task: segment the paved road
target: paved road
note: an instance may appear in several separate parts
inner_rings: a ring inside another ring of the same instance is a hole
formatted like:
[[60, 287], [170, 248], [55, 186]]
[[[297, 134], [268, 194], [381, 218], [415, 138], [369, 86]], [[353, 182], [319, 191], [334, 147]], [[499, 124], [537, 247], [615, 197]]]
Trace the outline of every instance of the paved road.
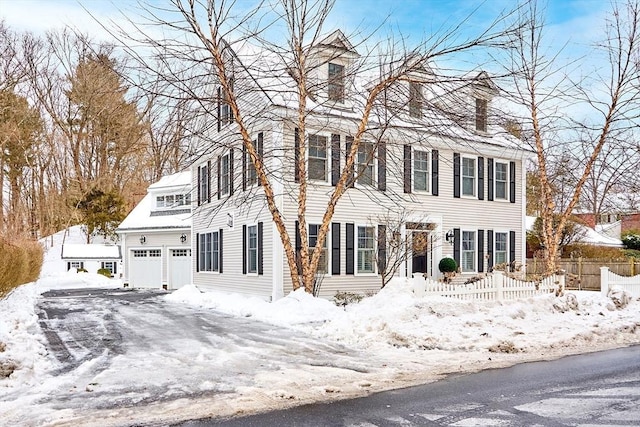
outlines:
[[507, 369], [491, 370], [472, 375], [454, 376], [428, 385], [381, 393], [364, 398], [333, 403], [308, 405], [288, 410], [229, 420], [205, 420], [179, 424], [184, 427], [225, 426], [351, 426], [355, 427], [430, 426], [640, 426], [640, 345], [629, 348], [569, 357], [554, 361], [522, 364]]

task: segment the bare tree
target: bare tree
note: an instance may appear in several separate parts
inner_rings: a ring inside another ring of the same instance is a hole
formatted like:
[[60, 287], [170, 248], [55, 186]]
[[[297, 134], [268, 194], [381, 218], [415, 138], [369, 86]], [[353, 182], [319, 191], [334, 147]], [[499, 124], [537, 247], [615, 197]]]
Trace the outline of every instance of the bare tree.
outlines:
[[[555, 270], [562, 234], [556, 230], [563, 230], [581, 196], [584, 187], [595, 165], [611, 138], [612, 133], [637, 126], [640, 113], [640, 97], [638, 89], [640, 40], [640, 3], [635, 0], [630, 0], [621, 4], [614, 3], [606, 27], [606, 37], [598, 47], [605, 55], [608, 68], [595, 70], [589, 80], [574, 81], [570, 76], [562, 75], [558, 63], [558, 56], [546, 56], [543, 43], [544, 27], [543, 14], [535, 1], [528, 4], [528, 12], [523, 15], [523, 30], [514, 41], [515, 45], [510, 61], [516, 72], [514, 97], [528, 111], [525, 126], [529, 133], [527, 139], [536, 153], [539, 175], [538, 180], [543, 201], [540, 215], [542, 219], [542, 235], [546, 251], [545, 267], [548, 272]], [[549, 154], [556, 144], [564, 151], [571, 150], [575, 143], [587, 139], [590, 148], [581, 162], [568, 203], [560, 209], [554, 197], [554, 187]], [[580, 122], [571, 109], [577, 102], [597, 118]]]
[[[224, 118], [235, 124], [236, 141], [247, 155], [258, 180], [260, 195], [254, 199], [264, 201], [279, 234], [291, 275], [293, 290], [303, 286], [307, 292], [312, 292], [323, 247], [337, 204], [356, 179], [370, 179], [370, 165], [375, 154], [380, 150], [390, 123], [394, 118], [389, 106], [398, 99], [397, 92], [418, 73], [422, 75], [433, 61], [476, 48], [486, 48], [503, 44], [510, 29], [499, 28], [505, 17], [501, 16], [482, 33], [466, 39], [458, 33], [464, 22], [433, 34], [429, 39], [408, 50], [403, 39], [389, 39], [368, 48], [365, 42], [375, 43], [362, 34], [356, 36], [363, 44], [335, 49], [329, 61], [339, 55], [350, 55], [352, 65], [335, 73], [349, 85], [327, 83], [317, 72], [328, 60], [317, 55], [317, 48], [324, 37], [326, 23], [333, 6], [333, 0], [260, 2], [252, 9], [242, 8], [235, 2], [218, 1], [173, 0], [171, 9], [158, 9], [149, 4], [147, 10], [152, 25], [164, 27], [166, 36], [145, 35], [145, 26], [137, 25], [138, 35], [126, 34], [153, 51], [153, 60], [131, 48], [130, 53], [150, 73], [158, 59], [164, 64], [162, 76], [171, 95], [198, 105], [201, 115], [216, 123], [221, 115], [215, 106], [220, 100], [225, 107]], [[345, 162], [325, 198], [326, 202], [314, 248], [310, 248], [306, 213], [311, 185], [305, 155], [311, 143], [307, 129], [320, 126], [330, 128], [331, 124], [316, 113], [336, 103], [330, 98], [347, 93], [355, 111], [351, 118], [353, 138], [344, 156]], [[251, 133], [256, 122], [277, 117], [296, 131], [295, 152], [275, 153], [277, 161], [269, 162]], [[276, 196], [280, 192], [295, 200], [297, 205], [297, 230], [288, 229]], [[281, 182], [282, 168], [290, 164], [295, 163], [295, 182]], [[202, 145], [200, 154], [205, 155], [226, 142], [221, 139]], [[454, 81], [453, 77], [432, 73], [431, 82]], [[413, 127], [425, 133], [438, 133], [437, 124], [428, 129]], [[292, 243], [295, 233], [301, 238], [298, 252]], [[318, 96], [321, 89], [329, 92], [329, 100]], [[277, 99], [268, 99], [277, 87]], [[161, 18], [168, 13], [173, 15], [172, 19]], [[356, 54], [356, 48], [367, 52]]]

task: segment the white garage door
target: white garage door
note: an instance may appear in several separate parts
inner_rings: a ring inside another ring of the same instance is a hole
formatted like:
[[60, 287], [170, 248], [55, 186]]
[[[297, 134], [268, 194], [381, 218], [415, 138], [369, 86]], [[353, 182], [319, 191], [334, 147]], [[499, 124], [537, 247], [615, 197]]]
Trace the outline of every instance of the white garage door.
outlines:
[[161, 249], [135, 249], [130, 251], [129, 266], [129, 278], [130, 286], [135, 287], [162, 288], [162, 253]]
[[191, 280], [191, 249], [171, 249], [169, 259], [169, 289], [176, 289], [187, 284], [190, 284]]

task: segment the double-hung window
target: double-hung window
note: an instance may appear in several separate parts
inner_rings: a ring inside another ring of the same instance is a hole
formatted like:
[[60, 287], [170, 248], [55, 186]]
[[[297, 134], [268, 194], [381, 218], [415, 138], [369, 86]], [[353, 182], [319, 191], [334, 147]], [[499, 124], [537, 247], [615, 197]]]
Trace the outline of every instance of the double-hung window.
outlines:
[[462, 235], [461, 262], [461, 266], [462, 272], [476, 272], [476, 266], [475, 262], [476, 258], [476, 231], [462, 231]]
[[375, 168], [374, 144], [370, 142], [362, 141], [361, 142], [358, 148], [357, 159], [357, 170], [358, 174], [357, 183], [361, 185], [370, 186], [374, 186], [374, 172]]
[[220, 194], [225, 195], [229, 194], [230, 188], [230, 157], [228, 153], [220, 158]]
[[309, 179], [314, 180], [327, 181], [328, 171], [328, 162], [327, 158], [328, 152], [327, 145], [328, 137], [319, 135], [314, 134], [309, 135], [308, 152], [308, 171]]
[[409, 82], [409, 113], [410, 117], [417, 118], [422, 118], [423, 102], [422, 84], [418, 82]]
[[[320, 225], [314, 224], [309, 224], [309, 234], [308, 238], [309, 242], [309, 256], [312, 256], [315, 249], [317, 243], [318, 235], [320, 229]], [[326, 237], [321, 249], [320, 260], [319, 260], [317, 272], [321, 274], [325, 274], [328, 273], [327, 241]]]
[[462, 157], [462, 194], [465, 196], [476, 196], [476, 158]]
[[414, 191], [428, 191], [429, 178], [428, 159], [428, 152], [424, 151], [414, 151], [414, 166], [413, 173]]
[[504, 264], [508, 262], [508, 233], [504, 232], [495, 232], [495, 243], [494, 260], [494, 264]]
[[344, 76], [344, 67], [345, 66], [333, 63], [328, 63], [328, 96], [329, 100], [340, 102], [340, 103], [344, 102], [344, 91], [345, 87]]
[[105, 261], [101, 262], [101, 268], [110, 271], [110, 272], [112, 276], [117, 273], [117, 271], [116, 262], [112, 261]]
[[258, 273], [258, 233], [257, 226], [248, 226], [247, 229], [247, 273]]
[[375, 242], [374, 227], [358, 226], [357, 237], [357, 273], [375, 273]]
[[494, 167], [495, 169], [495, 199], [506, 200], [508, 199], [508, 164], [506, 163], [496, 162]]
[[209, 271], [207, 272], [219, 271], [219, 232], [209, 232], [207, 233], [203, 233], [199, 235], [199, 271]]
[[157, 208], [161, 208], [165, 207], [165, 197], [163, 196], [157, 196], [156, 199], [156, 206]]
[[[247, 151], [245, 155], [246, 173], [246, 186], [250, 186], [257, 183], [257, 174], [254, 162], [252, 161], [251, 157]], [[253, 144], [258, 152], [258, 141], [254, 139]]]

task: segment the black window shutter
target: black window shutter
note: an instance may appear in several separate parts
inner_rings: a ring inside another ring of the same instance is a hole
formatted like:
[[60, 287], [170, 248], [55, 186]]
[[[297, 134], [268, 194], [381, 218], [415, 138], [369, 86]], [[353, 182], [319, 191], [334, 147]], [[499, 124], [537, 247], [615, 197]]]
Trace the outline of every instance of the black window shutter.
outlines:
[[378, 272], [381, 273], [386, 270], [386, 265], [387, 261], [386, 256], [386, 225], [380, 224], [378, 227]]
[[494, 200], [494, 161], [492, 158], [488, 158], [487, 161], [487, 176], [488, 180], [487, 193], [487, 198], [490, 202]]
[[217, 90], [217, 131], [220, 132], [222, 127], [221, 120], [222, 120], [221, 113], [221, 104], [222, 92], [221, 87], [218, 87]]
[[207, 184], [207, 193], [206, 197], [208, 202], [212, 201], [211, 200], [211, 170], [212, 170], [211, 166], [211, 162], [210, 159], [207, 163], [207, 170], [206, 174]]
[[217, 198], [220, 199], [221, 195], [220, 196], [221, 184], [221, 156], [218, 156], [217, 163]]
[[431, 194], [438, 197], [439, 189], [439, 150], [432, 150], [432, 189]]
[[[347, 179], [347, 187], [354, 187], [355, 179], [354, 181], [355, 159], [354, 157], [354, 164], [349, 172], [349, 175]], [[347, 158], [351, 150], [353, 143], [353, 137], [351, 136], [346, 136], [346, 142], [345, 146], [346, 156]]]
[[295, 182], [300, 182], [300, 175], [299, 158], [300, 142], [299, 129], [295, 127], [294, 136], [294, 152], [295, 150], [294, 157], [295, 164], [294, 166]]
[[242, 274], [247, 274], [247, 226], [243, 224], [242, 229]]
[[263, 275], [263, 222], [258, 222], [257, 227], [258, 237], [257, 235], [258, 240], [257, 245], [258, 243], [258, 267], [257, 265], [258, 271], [258, 275]]
[[340, 174], [340, 134], [332, 134], [331, 137], [331, 182], [333, 186], [336, 186], [339, 180]]
[[353, 275], [354, 273], [354, 223], [346, 223], [346, 257], [345, 274], [349, 275]]
[[298, 274], [302, 274], [301, 261], [301, 250], [302, 246], [300, 233], [299, 226], [299, 221], [295, 221], [295, 253], [296, 261], [298, 272]]
[[117, 272], [117, 262], [113, 262], [113, 274], [116, 274]]
[[200, 271], [199, 266], [200, 268], [200, 234], [196, 232], [195, 247], [195, 252], [196, 252], [195, 256], [196, 260], [196, 272]]
[[454, 228], [454, 236], [453, 253], [453, 257], [457, 264], [459, 268], [460, 266], [460, 247], [461, 243], [460, 236], [460, 229], [458, 228]]
[[228, 177], [229, 185], [229, 195], [233, 195], [234, 191], [234, 148], [231, 148], [229, 152], [229, 179]]
[[493, 267], [494, 263], [493, 254], [494, 254], [494, 250], [493, 245], [494, 247], [493, 238], [494, 238], [493, 234], [493, 230], [487, 230], [487, 244], [488, 262], [487, 260], [488, 271], [491, 271]]
[[511, 271], [513, 271], [514, 263], [516, 259], [516, 235], [515, 231], [510, 231], [509, 234], [509, 261], [511, 265]]
[[516, 165], [514, 161], [511, 161], [509, 166], [510, 166], [509, 170], [510, 188], [510, 192], [509, 190], [510, 196], [510, 202], [515, 204], [516, 200]]
[[219, 273], [223, 273], [223, 229], [219, 229]]
[[331, 225], [332, 257], [332, 275], [340, 275], [340, 251], [340, 223], [332, 223]]
[[477, 264], [478, 262], [477, 271], [480, 272], [484, 272], [484, 230], [480, 229], [477, 232]]
[[202, 175], [202, 168], [198, 166], [197, 171], [197, 204], [199, 207], [201, 203]]
[[378, 189], [381, 191], [386, 191], [386, 142], [380, 141], [378, 145]]
[[[230, 98], [229, 96], [225, 96], [228, 112], [228, 123], [233, 123], [234, 119], [234, 114], [228, 101]], [[235, 90], [234, 89], [234, 79], [230, 77], [229, 82], [229, 86], [231, 91]]]
[[71, 268], [71, 263], [69, 262], [67, 262], [67, 270], [70, 270]]
[[484, 200], [484, 158], [479, 156], [477, 160], [478, 164], [477, 191], [479, 200]]
[[411, 145], [404, 145], [404, 172], [403, 177], [404, 193], [411, 193], [412, 188], [411, 181], [412, 168], [411, 149]]
[[[263, 132], [259, 132], [258, 134], [257, 149], [257, 153], [260, 160], [261, 161], [263, 160], [264, 156], [264, 141]], [[261, 180], [257, 176], [257, 171], [256, 174], [257, 183], [260, 187], [261, 184]]]
[[460, 198], [460, 175], [461, 161], [459, 153], [453, 153], [453, 161], [454, 183], [454, 198]]
[[248, 164], [251, 163], [247, 161], [247, 151], [246, 147], [243, 142], [242, 149], [242, 190], [245, 191], [247, 187], [247, 172]]

